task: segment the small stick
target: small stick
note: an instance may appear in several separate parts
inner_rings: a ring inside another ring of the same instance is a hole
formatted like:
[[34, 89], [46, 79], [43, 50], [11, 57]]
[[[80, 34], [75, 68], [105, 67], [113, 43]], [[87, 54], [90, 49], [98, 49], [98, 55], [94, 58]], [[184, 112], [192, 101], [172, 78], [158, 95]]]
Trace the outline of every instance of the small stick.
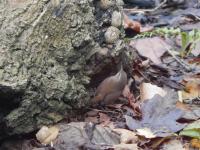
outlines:
[[[196, 20], [200, 21], [200, 17], [191, 13], [187, 14], [192, 16], [195, 17]], [[186, 14], [186, 16], [187, 16], [187, 15]]]
[[168, 53], [180, 64], [188, 71], [191, 71], [192, 69], [189, 65], [185, 63], [176, 57], [175, 55], [168, 47], [164, 46], [167, 50]]
[[113, 113], [114, 111], [101, 110], [97, 109], [89, 108], [86, 109], [99, 112], [109, 113]]

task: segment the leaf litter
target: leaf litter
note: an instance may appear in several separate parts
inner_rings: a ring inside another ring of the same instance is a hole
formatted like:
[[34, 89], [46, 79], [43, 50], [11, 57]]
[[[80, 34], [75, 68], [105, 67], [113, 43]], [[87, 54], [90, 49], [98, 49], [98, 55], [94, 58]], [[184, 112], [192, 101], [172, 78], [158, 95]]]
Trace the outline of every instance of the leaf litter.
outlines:
[[130, 117], [131, 116], [126, 116], [126, 122], [129, 129], [134, 130], [140, 129], [138, 133], [141, 133], [141, 129], [145, 128], [144, 129], [156, 137], [164, 137], [169, 136], [182, 129], [185, 127], [185, 124], [178, 123], [177, 120], [181, 118], [184, 113], [182, 110], [176, 108], [176, 101], [175, 101], [177, 96], [176, 93], [170, 92], [165, 96], [163, 97], [159, 95], [155, 95], [152, 99], [146, 100], [141, 104], [142, 115], [142, 119], [140, 120], [136, 120]]
[[[186, 145], [189, 141], [189, 148], [199, 148], [200, 143], [199, 128], [200, 111], [199, 102], [200, 82], [199, 84], [200, 75], [199, 42], [195, 42], [195, 47], [186, 45], [195, 40], [191, 40], [183, 47], [184, 38], [177, 40], [177, 36], [181, 37], [181, 31], [174, 28], [164, 28], [159, 32], [155, 31], [154, 27], [164, 24], [168, 26], [180, 26], [180, 28], [187, 30], [195, 28], [199, 28], [199, 10], [193, 7], [192, 8], [178, 11], [173, 14], [169, 11], [166, 15], [156, 15], [156, 12], [152, 14], [148, 14], [150, 27], [145, 31], [142, 23], [132, 20], [128, 14], [124, 23], [124, 27], [140, 34], [140, 38], [130, 39], [129, 50], [135, 53], [133, 62], [132, 75], [135, 79], [135, 84], [136, 88], [133, 90], [130, 85], [127, 85], [122, 95], [125, 99], [124, 103], [110, 105], [103, 108], [93, 108], [83, 116], [81, 120], [76, 117], [70, 119], [79, 122], [66, 124], [66, 122], [57, 124], [55, 127], [42, 127], [38, 133], [42, 133], [40, 138], [37, 133], [35, 138], [29, 141], [25, 141], [22, 143], [28, 147], [36, 150], [41, 148], [52, 149], [52, 147], [57, 150], [64, 149], [111, 149], [120, 150], [125, 149], [129, 150], [146, 149], [161, 149], [165, 150], [176, 149], [186, 149]], [[171, 21], [166, 18], [170, 16], [174, 19]], [[181, 50], [186, 51], [181, 57]], [[190, 33], [185, 32], [184, 35], [188, 36]], [[184, 137], [191, 137], [190, 141]], [[150, 32], [140, 32], [152, 30]], [[157, 36], [151, 36], [155, 34]]]

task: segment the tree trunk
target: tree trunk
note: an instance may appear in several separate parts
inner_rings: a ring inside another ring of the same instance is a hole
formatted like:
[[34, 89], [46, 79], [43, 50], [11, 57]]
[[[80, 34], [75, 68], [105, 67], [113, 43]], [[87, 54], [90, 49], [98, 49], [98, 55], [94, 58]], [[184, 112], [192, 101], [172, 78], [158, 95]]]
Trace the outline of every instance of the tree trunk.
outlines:
[[[102, 41], [102, 36], [105, 29], [100, 24], [104, 18], [100, 15], [104, 10], [99, 11], [95, 13], [97, 2], [89, 0], [64, 0], [60, 2], [60, 0], [1, 0], [0, 7], [0, 126], [1, 138], [11, 135], [31, 132], [45, 124], [51, 124], [59, 121], [73, 112], [73, 108], [79, 108], [88, 104], [90, 97], [88, 90], [91, 75], [97, 73], [97, 69], [96, 58], [91, 56], [96, 52], [101, 49]], [[119, 47], [116, 46], [109, 52], [114, 54]], [[102, 60], [106, 57], [100, 57], [99, 60]], [[98, 65], [100, 69], [104, 65]]]

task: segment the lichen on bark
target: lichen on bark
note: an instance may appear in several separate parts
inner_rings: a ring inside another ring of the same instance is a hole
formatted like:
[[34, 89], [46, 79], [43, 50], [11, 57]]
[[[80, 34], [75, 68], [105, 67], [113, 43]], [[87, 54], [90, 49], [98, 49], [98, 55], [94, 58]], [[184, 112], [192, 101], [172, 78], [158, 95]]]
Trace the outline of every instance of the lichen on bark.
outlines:
[[[14, 0], [16, 1], [6, 0], [0, 3], [0, 20], [2, 20], [0, 27], [0, 84], [0, 91], [1, 101], [7, 108], [0, 108], [3, 112], [0, 119], [5, 130], [6, 134], [14, 134], [27, 133], [45, 124], [55, 123], [60, 120], [66, 115], [72, 112], [72, 108], [79, 108], [85, 105], [89, 100], [89, 95], [84, 85], [88, 84], [90, 79], [85, 72], [86, 56], [96, 44], [93, 37], [96, 31], [93, 25], [95, 17], [93, 13], [94, 9], [92, 1], [86, 0], [77, 1], [75, 0], [65, 0], [59, 8], [54, 7], [50, 1]], [[10, 107], [7, 106], [10, 102]]]
[[[43, 125], [53, 124], [74, 113], [74, 109], [78, 109], [88, 104], [90, 100], [89, 87], [91, 83], [91, 77], [102, 70], [102, 66], [106, 66], [112, 61], [109, 57], [115, 57], [124, 46], [122, 40], [116, 41], [111, 48], [102, 48], [102, 45], [105, 45], [103, 36], [107, 28], [104, 24], [108, 24], [111, 16], [112, 11], [117, 10], [116, 6], [109, 10], [99, 10], [97, 1], [89, 0], [64, 0], [55, 6], [55, 0], [3, 0], [0, 4], [0, 132], [1, 134], [0, 139], [9, 135], [27, 133], [35, 130]], [[104, 55], [100, 54], [103, 49], [108, 49], [109, 55]], [[100, 53], [94, 56], [96, 52]]]

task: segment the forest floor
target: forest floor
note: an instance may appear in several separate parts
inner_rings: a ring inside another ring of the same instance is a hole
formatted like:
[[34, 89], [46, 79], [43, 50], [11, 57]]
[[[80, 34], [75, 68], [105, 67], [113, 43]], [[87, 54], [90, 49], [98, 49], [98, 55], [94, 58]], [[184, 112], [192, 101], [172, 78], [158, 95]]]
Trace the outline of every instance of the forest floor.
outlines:
[[[197, 4], [191, 2], [190, 4], [168, 6], [163, 4], [159, 7], [145, 9], [141, 8], [134, 8], [129, 4], [125, 4], [124, 11], [128, 18], [128, 22], [125, 28], [125, 36], [124, 41], [126, 42], [128, 50], [135, 54], [132, 64], [132, 78], [135, 80], [129, 80], [129, 84], [125, 87], [119, 103], [101, 107], [92, 108], [87, 111], [80, 111], [81, 115], [69, 118], [52, 127], [43, 127], [44, 133], [48, 135], [43, 139], [35, 139], [35, 133], [23, 140], [13, 140], [6, 142], [3, 148], [13, 147], [9, 149], [21, 149], [26, 150], [33, 149], [37, 150], [54, 149], [58, 150], [65, 149], [101, 149], [134, 150], [140, 149], [149, 150], [153, 149], [170, 150], [196, 150], [200, 149], [200, 10]], [[66, 122], [72, 122], [67, 125]], [[41, 143], [36, 140], [42, 141]]]

